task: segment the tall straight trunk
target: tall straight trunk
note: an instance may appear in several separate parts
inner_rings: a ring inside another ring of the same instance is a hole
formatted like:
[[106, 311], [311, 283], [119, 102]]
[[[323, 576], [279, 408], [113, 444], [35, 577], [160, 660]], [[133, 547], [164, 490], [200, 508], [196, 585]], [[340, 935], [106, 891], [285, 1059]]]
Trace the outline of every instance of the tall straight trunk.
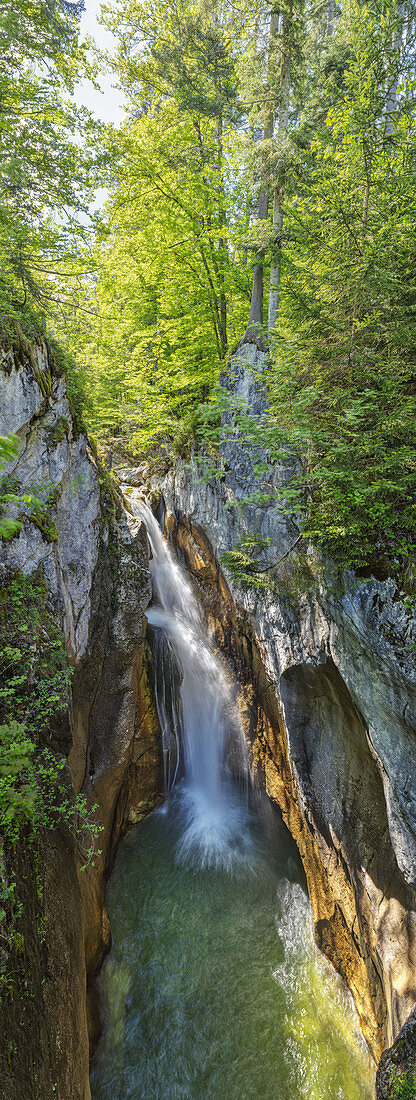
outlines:
[[[365, 240], [366, 236], [368, 220], [370, 194], [372, 179], [372, 157], [364, 153], [365, 169], [365, 182], [363, 200], [363, 207], [360, 232], [358, 243], [358, 260], [359, 268], [362, 268], [364, 261]], [[356, 330], [360, 288], [358, 284], [353, 305], [352, 322], [352, 338]]]
[[[398, 85], [400, 77], [399, 66], [387, 93], [386, 111], [387, 123], [386, 130], [388, 135], [391, 135], [393, 131], [393, 118], [397, 108]], [[405, 2], [397, 2], [397, 18], [399, 22], [394, 38], [393, 47], [398, 54], [403, 43], [405, 32]]]
[[335, 4], [334, 0], [328, 0], [327, 7], [327, 12], [326, 33], [327, 37], [331, 37], [333, 33], [334, 21], [334, 14]]
[[[275, 327], [278, 318], [281, 268], [281, 237], [283, 225], [283, 206], [285, 182], [285, 173], [284, 156], [282, 156], [277, 171], [273, 197], [273, 240], [270, 276], [270, 286], [268, 316], [268, 333]], [[286, 136], [288, 127], [290, 92], [293, 11], [293, 0], [289, 0], [283, 16], [281, 65], [280, 72], [279, 110], [277, 137], [280, 144]]]
[[220, 114], [217, 120], [217, 138], [219, 185], [219, 218], [220, 226], [219, 249], [219, 266], [218, 279], [220, 290], [220, 334], [223, 351], [223, 355], [225, 355], [228, 343], [227, 338], [227, 303], [226, 298], [224, 269], [228, 259], [228, 251], [226, 239], [226, 218], [224, 206], [224, 200], [225, 192], [223, 174], [223, 118]]
[[[212, 224], [212, 214], [210, 203], [206, 198], [206, 225], [209, 250], [210, 265], [201, 243], [199, 243], [199, 250], [206, 274], [210, 290], [210, 303], [219, 358], [224, 359], [227, 349], [227, 307], [224, 269], [228, 261], [228, 250], [226, 238], [226, 218], [224, 206], [224, 198], [225, 192], [223, 174], [223, 119], [221, 113], [217, 119], [216, 133], [217, 143], [217, 166], [219, 181], [217, 188], [218, 200], [217, 210], [220, 226], [220, 233], [217, 237]], [[206, 160], [202, 134], [199, 121], [195, 118], [193, 124], [197, 135], [202, 161]]]
[[[257, 254], [257, 261], [254, 268], [250, 312], [245, 337], [251, 334], [257, 335], [261, 334], [262, 328], [263, 282], [263, 274], [265, 254], [265, 250], [261, 249]], [[273, 45], [275, 36], [278, 30], [279, 20], [279, 13], [277, 8], [271, 12], [269, 25], [268, 56], [268, 82], [269, 86], [273, 62]], [[258, 203], [257, 220], [267, 221], [269, 206], [269, 190], [267, 182], [263, 177], [261, 184]], [[273, 137], [274, 127], [274, 105], [270, 97], [266, 110], [263, 129], [263, 141], [269, 140]]]

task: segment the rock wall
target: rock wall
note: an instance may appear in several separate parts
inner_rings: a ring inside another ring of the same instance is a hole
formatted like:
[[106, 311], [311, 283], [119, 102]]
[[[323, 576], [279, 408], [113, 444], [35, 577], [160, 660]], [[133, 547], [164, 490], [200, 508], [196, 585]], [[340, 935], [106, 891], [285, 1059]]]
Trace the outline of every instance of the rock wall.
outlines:
[[[92, 984], [110, 940], [109, 922], [104, 906], [104, 884], [120, 832], [150, 809], [160, 794], [162, 779], [160, 739], [147, 684], [144, 612], [150, 596], [147, 540], [144, 528], [126, 513], [96, 461], [85, 436], [77, 431], [67, 396], [65, 380], [57, 373], [51, 351], [44, 341], [29, 344], [23, 337], [16, 345], [2, 348], [0, 376], [0, 434], [16, 433], [20, 441], [18, 456], [8, 464], [7, 473], [19, 487], [39, 489], [48, 500], [47, 523], [36, 523], [26, 507], [20, 532], [0, 549], [0, 566], [4, 576], [15, 569], [27, 574], [39, 568], [47, 582], [50, 601], [63, 628], [73, 674], [71, 707], [56, 752], [68, 752], [73, 792], [84, 791], [103, 828], [95, 861], [82, 870], [74, 840], [65, 829], [41, 837], [39, 863], [44, 893], [36, 889], [30, 855], [17, 855], [17, 876], [26, 911], [23, 986], [3, 1005], [1, 1059], [3, 1095], [7, 1100], [19, 1100], [22, 1096], [84, 1100], [90, 1097], [87, 1016], [93, 1039], [99, 1026]], [[85, 996], [88, 977], [90, 996]]]
[[[283, 461], [259, 477], [255, 466], [266, 457], [258, 443], [253, 451], [241, 445], [232, 409], [226, 419], [221, 451], [223, 470], [222, 481], [205, 481], [195, 463], [190, 468], [180, 463], [160, 483], [167, 512], [166, 525], [201, 587], [219, 644], [230, 647], [240, 662], [242, 682], [248, 682], [247, 666], [261, 687], [264, 716], [250, 731], [253, 764], [270, 796], [278, 803], [301, 852], [308, 881], [317, 941], [348, 983], [355, 1000], [365, 1036], [376, 1058], [397, 1034], [416, 1001], [416, 683], [414, 660], [416, 633], [415, 609], [391, 580], [361, 583], [353, 576], [341, 594], [316, 579], [309, 595], [297, 585], [291, 550], [299, 532], [295, 516], [288, 516], [277, 502], [241, 504], [255, 490], [266, 494], [288, 482], [293, 469]], [[232, 549], [247, 532], [271, 540], [263, 555], [265, 568], [284, 558], [273, 572], [276, 586], [259, 592], [236, 585], [219, 564], [223, 551]], [[261, 378], [265, 355], [252, 345], [244, 345], [225, 379], [236, 407], [244, 403], [260, 424], [266, 402]]]
[[383, 1053], [378, 1067], [376, 1079], [376, 1100], [396, 1100], [401, 1097], [405, 1100], [409, 1100], [416, 1095], [416, 1007], [403, 1026], [393, 1045]]
[[[189, 469], [180, 463], [161, 483], [168, 531], [198, 582], [216, 640], [232, 658], [241, 681], [241, 706], [255, 774], [279, 807], [299, 847], [307, 874], [317, 941], [351, 986], [366, 1038], [376, 1057], [397, 1035], [416, 1000], [416, 771], [414, 763], [416, 690], [413, 662], [416, 631], [414, 610], [390, 580], [353, 583], [338, 595], [317, 581], [309, 595], [296, 589], [291, 550], [299, 532], [295, 516], [288, 516], [277, 503], [242, 505], [247, 493], [285, 485], [292, 471], [284, 461], [267, 470], [261, 486], [254, 466], [265, 457], [260, 446], [250, 452], [241, 445], [231, 410], [224, 424], [222, 481], [203, 481], [195, 464]], [[30, 346], [24, 341], [16, 348], [3, 348], [0, 375], [1, 433], [16, 431], [22, 444], [8, 471], [22, 486], [51, 485], [48, 524], [37, 524], [27, 513], [19, 534], [1, 549], [0, 566], [4, 571], [41, 569], [49, 587], [50, 599], [63, 626], [74, 672], [71, 710], [61, 736], [60, 752], [70, 743], [69, 761], [74, 792], [85, 791], [104, 827], [95, 864], [80, 872], [74, 840], [63, 830], [41, 837], [40, 863], [44, 895], [35, 893], [30, 853], [15, 869], [25, 903], [25, 972], [29, 986], [3, 1007], [1, 1065], [5, 1100], [26, 1096], [88, 1099], [88, 1020], [93, 1039], [99, 1025], [93, 982], [111, 936], [104, 906], [104, 883], [119, 834], [153, 806], [163, 784], [160, 740], [147, 679], [144, 613], [149, 597], [147, 544], [143, 528], [126, 513], [104, 478], [84, 436], [76, 431], [66, 391], [46, 343]], [[278, 584], [261, 592], [235, 585], [220, 566], [221, 554], [248, 533], [271, 539], [264, 553], [264, 568], [284, 558], [273, 574]], [[264, 359], [258, 348], [245, 344], [227, 379], [237, 405], [244, 401], [261, 423], [266, 401], [260, 380]]]

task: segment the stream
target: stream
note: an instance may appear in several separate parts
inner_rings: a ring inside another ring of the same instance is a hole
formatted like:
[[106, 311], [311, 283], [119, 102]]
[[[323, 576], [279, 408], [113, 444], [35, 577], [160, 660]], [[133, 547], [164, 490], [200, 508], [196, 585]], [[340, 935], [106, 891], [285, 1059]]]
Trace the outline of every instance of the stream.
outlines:
[[150, 510], [138, 497], [129, 498], [138, 516], [146, 522], [152, 552], [153, 602], [147, 613], [153, 639], [156, 703], [163, 736], [166, 802], [121, 841], [106, 896], [112, 930], [112, 947], [99, 976], [105, 1021], [91, 1073], [92, 1100], [304, 1100], [372, 1100], [375, 1070], [361, 1035], [352, 1000], [330, 965], [319, 955], [313, 943], [311, 915], [301, 863], [296, 848], [280, 818], [266, 799], [251, 788], [245, 744], [232, 686], [208, 640], [197, 602], [184, 572], [171, 553]]

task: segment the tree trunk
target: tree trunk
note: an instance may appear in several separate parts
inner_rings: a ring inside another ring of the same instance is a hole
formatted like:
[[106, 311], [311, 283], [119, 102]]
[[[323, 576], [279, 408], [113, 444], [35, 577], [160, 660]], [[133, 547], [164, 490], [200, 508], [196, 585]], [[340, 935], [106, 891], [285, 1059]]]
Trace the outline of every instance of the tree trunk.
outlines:
[[[244, 340], [253, 335], [260, 338], [262, 332], [263, 274], [265, 250], [258, 250], [256, 264], [254, 269], [250, 313]], [[271, 12], [269, 26], [268, 65], [268, 80], [269, 86], [273, 60], [273, 45], [279, 24], [279, 13], [277, 8]], [[263, 178], [261, 184], [258, 203], [257, 220], [266, 221], [268, 216], [269, 200], [269, 191], [267, 180]], [[263, 129], [263, 141], [269, 140], [273, 137], [274, 125], [274, 107], [271, 99], [267, 105]]]
[[[372, 169], [372, 160], [364, 153], [365, 167], [365, 183], [363, 201], [363, 208], [360, 234], [358, 244], [358, 258], [359, 266], [362, 267], [364, 260], [365, 239], [367, 229], [369, 205]], [[360, 287], [359, 285], [356, 292], [353, 306], [352, 321], [352, 338], [356, 329]]]
[[262, 328], [262, 314], [263, 292], [263, 258], [256, 263], [254, 270], [249, 319], [245, 336], [247, 337], [249, 334], [260, 335]]
[[[400, 75], [400, 68], [398, 63], [396, 73], [393, 81], [388, 90], [387, 96], [386, 109], [387, 124], [386, 129], [388, 135], [391, 135], [393, 131], [393, 117], [397, 109], [397, 101], [398, 87]], [[397, 18], [399, 22], [394, 38], [393, 47], [398, 54], [403, 43], [405, 31], [405, 5], [403, 1], [397, 4]]]
[[327, 14], [326, 33], [327, 37], [331, 37], [333, 33], [334, 19], [334, 11], [335, 5], [334, 0], [328, 0], [327, 7]]
[[219, 187], [219, 219], [221, 227], [219, 241], [219, 271], [218, 278], [220, 289], [220, 335], [224, 357], [228, 346], [227, 333], [227, 305], [225, 287], [224, 269], [228, 259], [228, 251], [225, 237], [226, 227], [226, 218], [224, 206], [224, 200], [225, 192], [223, 176], [223, 121], [222, 114], [218, 116], [217, 123], [218, 169], [220, 182]]
[[[281, 237], [283, 225], [283, 206], [285, 179], [285, 172], [284, 155], [280, 154], [280, 163], [278, 167], [273, 200], [273, 233], [274, 243], [272, 247], [272, 254], [270, 276], [270, 287], [268, 317], [268, 332], [274, 329], [278, 318], [281, 268]], [[279, 143], [283, 142], [287, 134], [289, 111], [291, 65], [293, 0], [289, 0], [283, 18], [282, 42], [278, 126], [277, 134]]]
[[275, 326], [277, 321], [279, 309], [280, 284], [281, 268], [280, 256], [281, 244], [281, 236], [283, 225], [283, 205], [284, 187], [283, 170], [281, 170], [281, 180], [275, 185], [273, 200], [273, 221], [274, 243], [272, 250], [272, 255], [270, 273], [270, 284], [268, 314], [268, 329], [269, 333]]

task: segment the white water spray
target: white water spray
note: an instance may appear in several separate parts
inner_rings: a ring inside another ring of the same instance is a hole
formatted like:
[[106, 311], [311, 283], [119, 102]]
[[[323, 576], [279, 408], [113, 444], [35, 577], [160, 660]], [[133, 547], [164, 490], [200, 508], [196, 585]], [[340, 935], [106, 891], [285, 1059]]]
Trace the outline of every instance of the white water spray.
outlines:
[[[128, 500], [135, 514], [145, 521], [152, 552], [151, 566], [154, 602], [147, 612], [148, 622], [157, 629], [164, 632], [180, 671], [179, 700], [177, 706], [172, 699], [172, 674], [168, 692], [166, 681], [166, 667], [162, 665], [156, 689], [156, 701], [164, 739], [166, 788], [168, 794], [182, 773], [184, 777], [176, 789], [180, 795], [184, 817], [184, 826], [178, 849], [180, 859], [193, 865], [234, 867], [249, 860], [252, 843], [247, 804], [247, 762], [243, 731], [230, 686], [218, 660], [209, 646], [195, 597], [183, 569], [174, 559], [151, 509], [132, 491]], [[245, 787], [245, 796], [239, 791], [226, 760], [230, 749]], [[170, 708], [166, 704], [167, 693], [171, 699]], [[172, 753], [176, 761], [172, 767]]]

